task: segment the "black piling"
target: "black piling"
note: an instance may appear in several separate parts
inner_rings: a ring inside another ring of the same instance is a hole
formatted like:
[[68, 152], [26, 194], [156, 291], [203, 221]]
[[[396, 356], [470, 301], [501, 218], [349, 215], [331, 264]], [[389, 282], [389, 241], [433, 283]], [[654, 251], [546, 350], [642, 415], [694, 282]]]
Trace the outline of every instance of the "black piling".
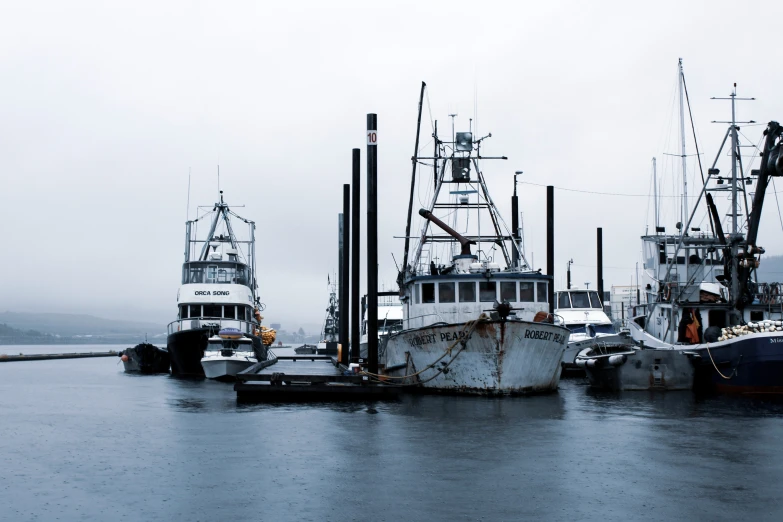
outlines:
[[349, 351], [349, 315], [350, 311], [349, 302], [350, 258], [350, 184], [343, 184], [343, 212], [341, 215], [341, 224], [340, 253], [339, 268], [340, 272], [339, 281], [339, 313], [340, 327], [339, 332], [341, 348], [340, 357], [340, 363], [347, 365], [349, 360], [348, 349]]
[[377, 240], [377, 114], [367, 114], [367, 273], [368, 297], [367, 308], [368, 372], [378, 374], [378, 334], [377, 330], [378, 316], [378, 263]]
[[553, 277], [549, 285], [548, 292], [549, 312], [553, 315], [555, 310], [554, 295], [554, 274], [555, 270], [554, 257], [554, 186], [547, 186], [547, 274]]
[[512, 198], [512, 235], [514, 239], [514, 247], [512, 250], [512, 264], [515, 268], [519, 266], [519, 238], [520, 240], [519, 231], [519, 215], [517, 189], [516, 176], [515, 174], [514, 181], [514, 190]]
[[597, 287], [601, 301], [603, 302], [604, 298], [603, 266], [602, 239], [602, 229], [600, 226], [597, 230]]
[[351, 362], [358, 363], [360, 356], [360, 311], [359, 307], [360, 299], [360, 177], [360, 149], [353, 149], [352, 154], [352, 229], [351, 233], [352, 237], [351, 255], [352, 259], [351, 265], [351, 279], [350, 305], [351, 315], [350, 342]]

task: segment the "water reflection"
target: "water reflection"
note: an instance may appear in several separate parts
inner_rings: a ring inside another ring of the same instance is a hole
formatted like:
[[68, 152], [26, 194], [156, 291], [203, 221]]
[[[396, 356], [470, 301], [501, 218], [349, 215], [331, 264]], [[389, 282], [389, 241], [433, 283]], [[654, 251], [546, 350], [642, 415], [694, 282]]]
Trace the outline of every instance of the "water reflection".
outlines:
[[[783, 464], [777, 451], [783, 431], [783, 405], [754, 399], [695, 396], [687, 392], [606, 394], [593, 391], [580, 380], [564, 380], [556, 395], [499, 398], [414, 395], [395, 401], [313, 403], [238, 404], [231, 384], [158, 376], [130, 376], [117, 371], [115, 359], [90, 359], [0, 364], [0, 415], [0, 477], [12, 519], [100, 519], [268, 519], [327, 520], [357, 519], [501, 520], [538, 519], [545, 520], [724, 519], [783, 520], [777, 488], [783, 480]], [[123, 478], [119, 496], [117, 477]], [[53, 512], [42, 510], [48, 501]]]

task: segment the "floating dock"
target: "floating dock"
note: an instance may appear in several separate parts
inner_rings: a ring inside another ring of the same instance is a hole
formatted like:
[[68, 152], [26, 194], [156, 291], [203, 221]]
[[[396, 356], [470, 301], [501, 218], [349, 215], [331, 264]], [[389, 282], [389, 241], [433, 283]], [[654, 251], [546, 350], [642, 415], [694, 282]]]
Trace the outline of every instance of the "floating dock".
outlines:
[[320, 401], [383, 399], [395, 399], [402, 393], [401, 388], [370, 381], [368, 377], [358, 374], [347, 374], [347, 368], [336, 361], [334, 357], [317, 355], [277, 356], [269, 360], [256, 364], [236, 375], [237, 381], [234, 388], [237, 393], [237, 400], [241, 402]]
[[102, 357], [118, 356], [118, 352], [114, 351], [107, 352], [93, 352], [71, 353], [49, 354], [26, 354], [14, 355], [0, 354], [0, 362], [30, 361], [37, 360], [45, 360], [68, 359]]

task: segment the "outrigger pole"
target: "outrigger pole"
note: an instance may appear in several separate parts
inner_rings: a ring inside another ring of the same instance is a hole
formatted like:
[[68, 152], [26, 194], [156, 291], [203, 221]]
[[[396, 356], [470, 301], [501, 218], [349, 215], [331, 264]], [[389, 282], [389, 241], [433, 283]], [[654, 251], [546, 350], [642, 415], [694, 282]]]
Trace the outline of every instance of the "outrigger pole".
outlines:
[[405, 237], [405, 241], [404, 254], [402, 268], [398, 282], [402, 291], [403, 275], [407, 268], [407, 262], [409, 249], [412, 212], [414, 197], [418, 150], [419, 146], [420, 130], [424, 92], [427, 84], [423, 81], [422, 82], [420, 97], [418, 108], [418, 117], [414, 153], [412, 157], [412, 168], [411, 187]]

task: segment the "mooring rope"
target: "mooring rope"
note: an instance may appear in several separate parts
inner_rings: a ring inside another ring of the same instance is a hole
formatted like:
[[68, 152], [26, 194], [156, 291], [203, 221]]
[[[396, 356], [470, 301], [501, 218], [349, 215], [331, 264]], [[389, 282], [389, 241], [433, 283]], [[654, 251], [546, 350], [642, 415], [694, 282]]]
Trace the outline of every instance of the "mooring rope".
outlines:
[[[461, 334], [453, 343], [446, 348], [441, 356], [424, 368], [412, 374], [408, 374], [404, 376], [393, 376], [377, 374], [364, 371], [359, 373], [376, 381], [397, 386], [404, 386], [419, 385], [430, 381], [444, 372], [466, 347], [467, 341], [474, 331], [479, 322], [489, 320], [489, 316], [482, 312], [479, 317], [466, 323], [465, 327], [462, 329]], [[403, 380], [415, 377], [432, 368], [448, 355], [450, 355], [457, 344], [462, 344], [460, 348], [453, 356], [437, 373], [423, 381], [405, 384], [387, 383], [387, 379], [396, 379]]]
[[[709, 347], [709, 343], [706, 343], [706, 347], [711, 361], [714, 368], [719, 375], [723, 378], [727, 380], [731, 380], [734, 376], [735, 375], [727, 376], [723, 375], [721, 371], [720, 371], [715, 363], [713, 358]], [[733, 373], [736, 375], [736, 368]]]

